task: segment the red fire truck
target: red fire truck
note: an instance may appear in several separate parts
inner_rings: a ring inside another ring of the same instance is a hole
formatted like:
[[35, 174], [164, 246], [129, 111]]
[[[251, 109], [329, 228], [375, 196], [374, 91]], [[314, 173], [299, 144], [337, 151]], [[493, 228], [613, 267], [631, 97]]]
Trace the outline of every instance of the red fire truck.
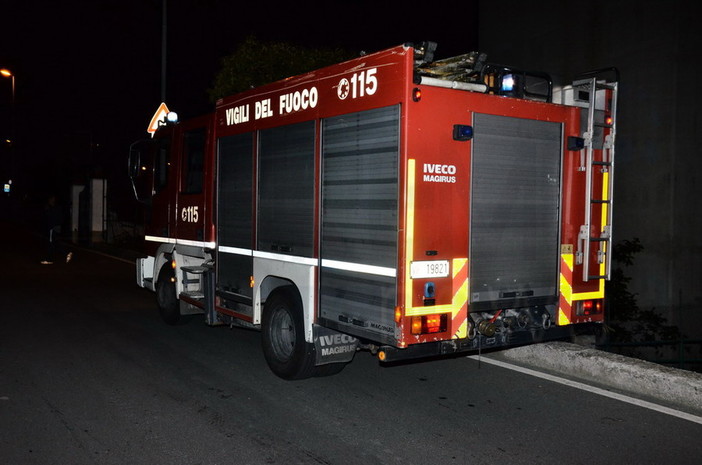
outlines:
[[161, 316], [169, 324], [179, 323], [194, 313], [204, 313], [207, 325], [239, 325], [261, 330], [263, 353], [273, 373], [285, 379], [296, 379], [338, 372], [361, 349], [369, 350], [384, 362], [521, 344], [559, 337], [574, 324], [604, 321], [604, 283], [611, 269], [614, 149], [618, 72], [613, 68], [586, 73], [569, 85], [555, 89], [548, 75], [488, 63], [484, 54], [474, 52], [448, 59], [433, 60], [435, 44], [401, 45], [218, 100], [214, 114], [160, 127], [153, 138], [132, 144], [129, 166], [136, 196], [146, 204], [145, 240], [150, 250], [137, 263], [137, 284], [155, 292]]

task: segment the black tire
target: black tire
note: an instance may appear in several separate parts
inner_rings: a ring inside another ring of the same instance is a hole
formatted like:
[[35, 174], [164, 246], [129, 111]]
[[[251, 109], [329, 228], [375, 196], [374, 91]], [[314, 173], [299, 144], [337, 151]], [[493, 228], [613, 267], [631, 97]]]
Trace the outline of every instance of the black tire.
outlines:
[[285, 287], [275, 291], [266, 301], [262, 318], [262, 346], [265, 358], [272, 372], [285, 380], [303, 379], [315, 376], [315, 345], [305, 341], [302, 305], [299, 295], [293, 287]]
[[185, 323], [184, 319], [180, 313], [179, 304], [176, 294], [175, 273], [169, 263], [165, 263], [162, 267], [158, 276], [158, 280], [156, 284], [156, 297], [160, 315], [164, 322], [170, 325], [175, 325]]
[[341, 363], [334, 363], [316, 366], [315, 377], [323, 377], [335, 375], [342, 371], [348, 363], [346, 361]]

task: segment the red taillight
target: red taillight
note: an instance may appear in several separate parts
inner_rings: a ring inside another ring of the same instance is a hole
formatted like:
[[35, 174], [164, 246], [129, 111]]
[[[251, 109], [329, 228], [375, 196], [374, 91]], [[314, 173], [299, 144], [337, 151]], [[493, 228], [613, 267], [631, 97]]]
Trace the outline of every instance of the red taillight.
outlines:
[[447, 328], [447, 314], [431, 314], [433, 315], [413, 316], [411, 322], [411, 334], [428, 334], [444, 332]]
[[441, 315], [430, 315], [426, 317], [426, 328], [428, 333], [436, 333], [441, 331]]
[[603, 311], [603, 300], [586, 300], [584, 301], [579, 301], [575, 302], [576, 306], [576, 315], [590, 315], [601, 314]]

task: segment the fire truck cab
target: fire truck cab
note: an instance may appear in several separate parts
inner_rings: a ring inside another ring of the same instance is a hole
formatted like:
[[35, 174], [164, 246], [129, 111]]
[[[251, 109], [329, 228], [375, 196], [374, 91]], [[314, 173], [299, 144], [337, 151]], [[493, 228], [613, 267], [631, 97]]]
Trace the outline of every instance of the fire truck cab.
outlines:
[[221, 99], [212, 114], [160, 128], [152, 139], [133, 143], [128, 164], [136, 198], [145, 203], [147, 256], [137, 261], [137, 284], [155, 292], [161, 315], [168, 324], [178, 324], [194, 313], [204, 313], [207, 325], [240, 325], [262, 330], [262, 350], [273, 373], [287, 380], [338, 372], [362, 348], [388, 361], [515, 345], [560, 337], [574, 324], [604, 321], [604, 283], [611, 269], [614, 150], [618, 74], [614, 68], [583, 74], [568, 86], [555, 89], [548, 75], [488, 63], [484, 54], [474, 52], [443, 60], [433, 60], [434, 44], [402, 45]]

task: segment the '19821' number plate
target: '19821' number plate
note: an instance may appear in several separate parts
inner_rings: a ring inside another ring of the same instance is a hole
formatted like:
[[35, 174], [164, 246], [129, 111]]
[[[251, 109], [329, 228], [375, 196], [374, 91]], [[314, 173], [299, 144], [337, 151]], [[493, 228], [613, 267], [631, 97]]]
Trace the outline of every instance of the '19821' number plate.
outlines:
[[412, 279], [433, 278], [449, 277], [449, 260], [438, 260], [436, 261], [422, 261], [412, 262], [410, 270], [411, 276]]

